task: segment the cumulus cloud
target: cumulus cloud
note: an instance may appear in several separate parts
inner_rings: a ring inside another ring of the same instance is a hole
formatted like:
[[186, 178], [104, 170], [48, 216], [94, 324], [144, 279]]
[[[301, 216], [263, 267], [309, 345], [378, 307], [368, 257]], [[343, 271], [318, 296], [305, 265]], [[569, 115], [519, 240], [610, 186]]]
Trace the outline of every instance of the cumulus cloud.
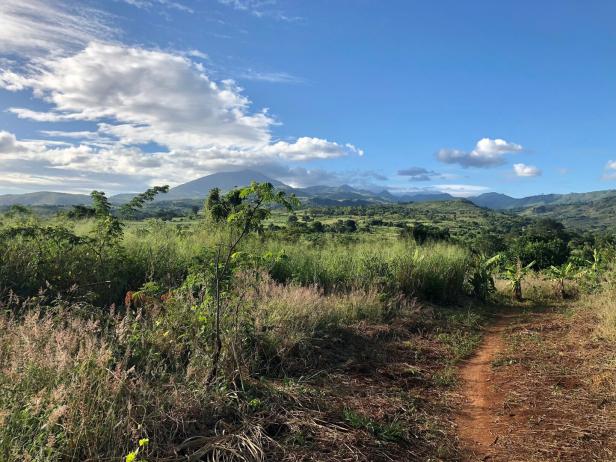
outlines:
[[516, 176], [523, 177], [531, 177], [540, 176], [543, 172], [535, 166], [527, 165], [523, 163], [517, 163], [513, 165], [513, 170]]
[[15, 135], [9, 132], [5, 131], [0, 131], [0, 154], [9, 153], [17, 153], [22, 152], [26, 149], [22, 145], [17, 142]]
[[[93, 129], [76, 131], [46, 130], [45, 135], [66, 140], [58, 143], [46, 139], [25, 145], [10, 134], [2, 133], [2, 146], [11, 144], [13, 148], [0, 151], [0, 165], [4, 171], [20, 172], [26, 162], [35, 162], [42, 170], [59, 169], [65, 172], [118, 175], [125, 184], [131, 176], [146, 184], [158, 182], [179, 183], [226, 168], [252, 167], [273, 162], [302, 162], [318, 159], [328, 159], [351, 155], [363, 156], [363, 151], [352, 144], [345, 144], [314, 137], [300, 137], [294, 140], [277, 140], [272, 134], [272, 128], [279, 123], [265, 110], [251, 111], [251, 102], [236, 83], [230, 80], [218, 82], [211, 79], [202, 65], [194, 62], [186, 55], [106, 43], [92, 42], [82, 50], [71, 55], [34, 60], [24, 73], [0, 67], [0, 87], [10, 91], [30, 90], [34, 97], [46, 103], [49, 109], [36, 111], [22, 106], [8, 109], [18, 117], [34, 121], [49, 122], [77, 121], [92, 124]], [[15, 156], [19, 147], [22, 158]]]
[[487, 168], [501, 165], [505, 163], [505, 155], [525, 151], [521, 145], [501, 139], [497, 139], [483, 138], [477, 142], [475, 148], [471, 151], [466, 151], [455, 149], [442, 149], [437, 152], [436, 157], [440, 161], [447, 164], [458, 164], [464, 168], [474, 167], [481, 168]]
[[400, 176], [408, 177], [409, 181], [413, 181], [417, 182], [422, 181], [429, 181], [436, 178], [442, 178], [441, 174], [437, 172], [420, 167], [409, 167], [411, 168], [401, 169], [396, 173]]

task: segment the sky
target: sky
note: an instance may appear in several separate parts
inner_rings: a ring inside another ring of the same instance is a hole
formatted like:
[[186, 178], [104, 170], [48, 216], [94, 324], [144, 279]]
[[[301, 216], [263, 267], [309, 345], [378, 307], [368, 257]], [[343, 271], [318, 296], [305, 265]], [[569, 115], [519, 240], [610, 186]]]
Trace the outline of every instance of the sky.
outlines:
[[139, 191], [153, 185], [176, 185], [218, 171], [252, 168], [294, 186], [351, 184], [356, 187], [400, 193], [444, 191], [462, 197], [493, 191], [520, 197], [534, 194], [578, 192], [616, 188], [616, 3], [612, 0], [436, 0], [426, 1], [404, 0], [1, 0], [0, 5], [0, 194], [47, 190], [83, 193], [97, 188], [112, 193]]

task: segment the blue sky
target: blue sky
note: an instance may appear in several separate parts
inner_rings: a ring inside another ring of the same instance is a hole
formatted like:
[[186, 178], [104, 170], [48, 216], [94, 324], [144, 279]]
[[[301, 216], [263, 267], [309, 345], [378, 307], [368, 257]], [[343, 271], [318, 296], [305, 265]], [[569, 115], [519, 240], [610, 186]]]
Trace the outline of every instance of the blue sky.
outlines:
[[114, 192], [135, 191], [156, 183], [178, 184], [215, 171], [255, 168], [293, 185], [344, 184], [395, 191], [443, 191], [465, 196], [493, 190], [516, 196], [554, 192], [585, 191], [616, 188], [616, 2], [609, 0], [508, 1], [226, 0], [119, 0], [68, 2], [45, 0], [4, 0], [0, 6], [0, 193], [52, 190], [82, 192], [96, 188]]

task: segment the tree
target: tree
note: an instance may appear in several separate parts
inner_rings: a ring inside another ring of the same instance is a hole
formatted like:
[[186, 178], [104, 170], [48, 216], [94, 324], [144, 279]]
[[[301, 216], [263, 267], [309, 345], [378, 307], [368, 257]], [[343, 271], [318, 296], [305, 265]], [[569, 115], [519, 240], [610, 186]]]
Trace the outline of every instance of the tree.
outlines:
[[526, 228], [520, 236], [513, 241], [510, 247], [510, 253], [521, 259], [524, 266], [531, 261], [535, 261], [537, 269], [543, 269], [564, 264], [569, 259], [570, 251], [568, 245], [571, 237], [562, 224], [552, 219], [542, 219], [533, 223]]
[[213, 293], [215, 321], [214, 326], [214, 344], [212, 360], [212, 367], [206, 381], [208, 387], [217, 376], [222, 347], [221, 317], [227, 306], [229, 289], [232, 282], [232, 264], [236, 256], [236, 252], [243, 239], [253, 231], [260, 230], [263, 222], [269, 216], [271, 212], [268, 206], [279, 205], [289, 210], [299, 205], [299, 201], [293, 196], [287, 196], [283, 191], [276, 191], [271, 183], [260, 183], [252, 182], [250, 186], [231, 191], [221, 198], [218, 190], [212, 190], [206, 203], [210, 215], [217, 221], [224, 225], [225, 231], [222, 240], [217, 246], [213, 270]]
[[210, 217], [216, 222], [221, 222], [225, 221], [234, 208], [240, 205], [242, 201], [240, 197], [240, 189], [235, 189], [230, 191], [226, 195], [222, 196], [219, 188], [212, 188], [209, 193], [205, 203], [205, 207]]
[[163, 186], [155, 186], [146, 190], [145, 192], [138, 194], [132, 198], [129, 202], [125, 204], [121, 207], [120, 211], [122, 215], [128, 218], [134, 217], [136, 211], [141, 209], [145, 204], [147, 202], [153, 201], [156, 196], [160, 193], [166, 193], [170, 190], [168, 184]]
[[325, 232], [325, 227], [321, 221], [313, 221], [310, 226], [311, 231], [317, 233], [321, 233]]
[[13, 204], [15, 205], [11, 205], [7, 213], [7, 216], [11, 217], [20, 216], [29, 216], [33, 214], [32, 210], [29, 208], [25, 206], [17, 204]]
[[94, 208], [82, 205], [74, 205], [71, 210], [67, 211], [67, 217], [71, 219], [82, 219], [91, 218], [95, 216], [96, 212]]

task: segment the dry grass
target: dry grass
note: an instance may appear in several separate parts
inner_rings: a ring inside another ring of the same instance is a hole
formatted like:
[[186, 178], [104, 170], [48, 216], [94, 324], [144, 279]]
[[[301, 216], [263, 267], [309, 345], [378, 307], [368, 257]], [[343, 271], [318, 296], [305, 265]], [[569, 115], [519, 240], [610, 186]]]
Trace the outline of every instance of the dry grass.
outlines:
[[616, 341], [616, 290], [612, 289], [607, 289], [601, 292], [584, 297], [583, 304], [598, 314], [600, 321], [598, 328], [600, 335], [611, 341]]
[[506, 335], [508, 349], [495, 362], [495, 386], [504, 396], [497, 432], [500, 436], [496, 444], [498, 454], [506, 460], [519, 461], [548, 461], [613, 460], [616, 455], [616, 389], [613, 384], [616, 371], [616, 349], [615, 344], [598, 338], [595, 334], [599, 320], [592, 310], [579, 309], [574, 311], [522, 315], [520, 322], [512, 327]]

